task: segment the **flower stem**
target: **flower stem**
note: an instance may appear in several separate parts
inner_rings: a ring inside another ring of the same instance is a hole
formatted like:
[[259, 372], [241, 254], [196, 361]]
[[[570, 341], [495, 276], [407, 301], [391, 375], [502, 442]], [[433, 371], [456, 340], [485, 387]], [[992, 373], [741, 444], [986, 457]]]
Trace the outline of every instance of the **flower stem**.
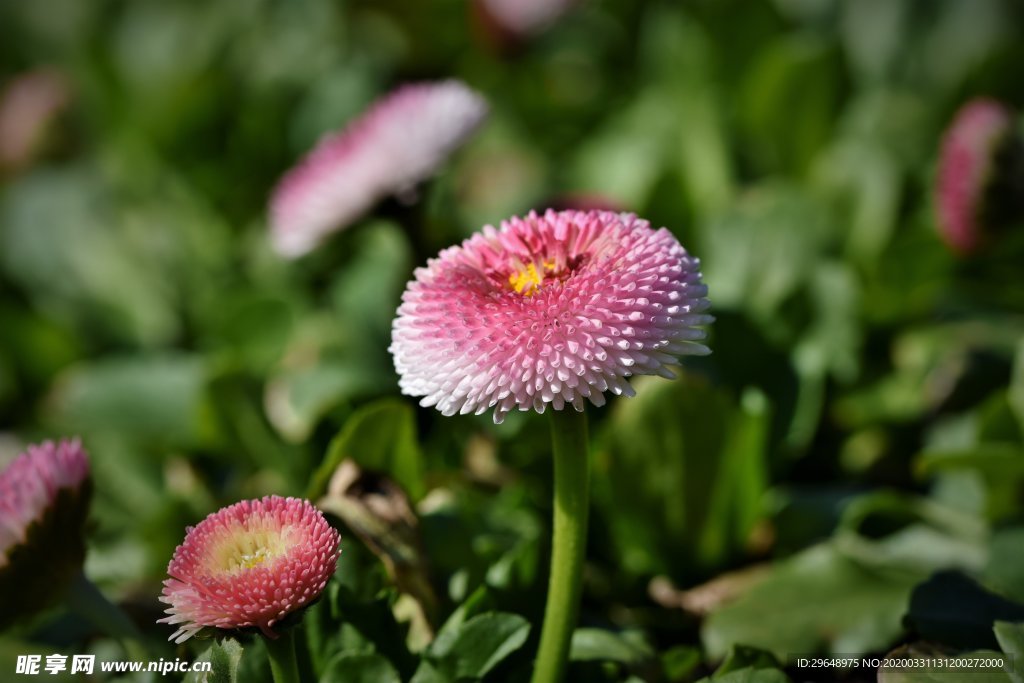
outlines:
[[582, 573], [585, 554], [588, 518], [589, 470], [587, 427], [586, 413], [566, 409], [551, 412], [551, 420], [554, 466], [554, 499], [552, 551], [549, 587], [540, 644], [531, 683], [558, 683], [564, 676], [573, 631], [575, 627], [582, 586]]
[[298, 669], [293, 632], [295, 628], [290, 628], [282, 631], [277, 639], [264, 638], [269, 656], [273, 681], [277, 683], [299, 683], [300, 679]]

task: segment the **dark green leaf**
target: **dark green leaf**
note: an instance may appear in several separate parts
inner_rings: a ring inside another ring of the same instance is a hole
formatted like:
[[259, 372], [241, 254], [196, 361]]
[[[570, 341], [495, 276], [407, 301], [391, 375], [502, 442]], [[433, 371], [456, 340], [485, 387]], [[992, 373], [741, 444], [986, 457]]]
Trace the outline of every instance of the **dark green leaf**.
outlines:
[[380, 655], [365, 653], [346, 653], [342, 652], [329, 662], [320, 678], [320, 683], [401, 683], [401, 678], [388, 661]]
[[914, 589], [908, 609], [907, 624], [925, 639], [964, 649], [996, 648], [998, 644], [993, 633], [993, 626], [996, 621], [1024, 621], [1024, 605], [1010, 601], [988, 591], [960, 572], [946, 571], [936, 574]]
[[654, 653], [641, 634], [636, 632], [618, 633], [602, 629], [590, 628], [577, 628], [573, 633], [569, 657], [570, 661], [612, 661], [632, 666], [638, 665], [652, 658]]
[[769, 652], [757, 648], [740, 645], [734, 645], [729, 651], [724, 660], [715, 673], [712, 678], [716, 680], [727, 674], [744, 669], [777, 669], [780, 665], [777, 659]]
[[434, 662], [439, 672], [454, 680], [465, 678], [479, 679], [525, 643], [531, 627], [525, 619], [515, 614], [496, 612], [489, 612], [474, 617], [459, 626], [453, 637], [440, 643], [436, 642], [428, 649], [428, 655]]
[[757, 584], [745, 595], [713, 612], [703, 624], [702, 639], [710, 656], [723, 657], [733, 643], [743, 643], [767, 650], [783, 661], [797, 653], [827, 651], [846, 654], [871, 652], [888, 646], [902, 631], [901, 622], [907, 600], [913, 587], [922, 576], [908, 572], [887, 572], [865, 567], [846, 557], [828, 543], [812, 548], [778, 564], [769, 577]]
[[618, 403], [605, 433], [608, 445], [608, 455], [597, 463], [596, 498], [608, 518], [621, 562], [634, 573], [667, 572], [678, 575], [697, 566], [715, 566], [744, 546], [761, 512], [761, 500], [766, 484], [764, 453], [768, 421], [767, 403], [758, 391], [747, 392], [738, 408], [726, 394], [695, 375], [671, 382], [644, 378], [636, 382], [638, 395], [634, 400]]
[[344, 459], [351, 457], [362, 469], [386, 473], [404, 488], [413, 500], [419, 499], [425, 489], [422, 472], [424, 468], [423, 457], [417, 440], [415, 417], [412, 407], [403, 402], [385, 399], [363, 407], [349, 418], [340, 432], [332, 441], [325, 459], [312, 478], [307, 495], [311, 498], [316, 498], [323, 494], [333, 473]]

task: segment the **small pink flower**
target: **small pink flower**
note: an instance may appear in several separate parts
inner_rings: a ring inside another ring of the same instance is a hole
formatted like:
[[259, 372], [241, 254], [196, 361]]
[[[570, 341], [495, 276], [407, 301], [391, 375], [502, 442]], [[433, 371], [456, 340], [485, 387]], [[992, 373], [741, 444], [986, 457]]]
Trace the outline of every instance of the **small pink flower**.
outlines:
[[63, 592], [81, 570], [86, 551], [84, 532], [92, 490], [88, 458], [79, 441], [75, 439], [30, 446], [0, 473], [0, 607], [0, 630], [43, 609], [61, 597]]
[[696, 342], [706, 336], [699, 326], [712, 322], [697, 259], [691, 257], [667, 229], [653, 230], [647, 222], [630, 213], [550, 211], [539, 217], [536, 213], [503, 222], [499, 231], [490, 225], [458, 246], [450, 247], [415, 272], [415, 279], [407, 287], [393, 327], [392, 353], [403, 393], [422, 397], [421, 405], [434, 406], [446, 415], [493, 411], [497, 423], [512, 409], [543, 411], [548, 404], [558, 411], [568, 404], [582, 411], [585, 399], [602, 406], [605, 392], [634, 395], [627, 378], [635, 374], [674, 375], [669, 368], [680, 354], [707, 354], [709, 349]]
[[936, 194], [938, 227], [941, 235], [950, 247], [962, 253], [971, 252], [980, 245], [984, 237], [983, 213], [985, 209], [986, 193], [996, 169], [997, 154], [1001, 145], [1012, 132], [1013, 120], [1010, 112], [1002, 103], [986, 99], [976, 99], [963, 106], [945, 133], [937, 177]]
[[63, 75], [51, 69], [42, 68], [17, 75], [0, 93], [0, 168], [17, 169], [29, 163], [54, 120], [71, 100], [70, 88]]
[[48, 441], [38, 445], [31, 445], [0, 474], [0, 570], [7, 566], [15, 549], [26, 542], [34, 526], [42, 523], [57, 504], [59, 495], [64, 491], [75, 496], [82, 490], [89, 474], [88, 457], [76, 438], [55, 443]]
[[309, 252], [332, 233], [348, 226], [385, 196], [406, 193], [436, 172], [449, 155], [475, 131], [487, 113], [486, 101], [460, 81], [448, 81], [407, 85], [393, 92], [342, 131], [326, 137], [295, 167], [284, 176], [273, 193], [270, 207], [272, 243], [282, 256], [296, 257]]
[[577, 0], [476, 0], [477, 7], [487, 20], [500, 30], [515, 38], [521, 38], [538, 33], [549, 27], [575, 4]]
[[196, 526], [187, 529], [185, 540], [178, 547], [169, 565], [161, 600], [169, 605], [168, 616], [158, 621], [178, 626], [170, 639], [180, 644], [205, 627], [228, 629], [259, 627], [267, 637], [276, 638], [272, 627], [284, 617], [310, 603], [318, 597], [335, 571], [339, 550], [340, 536], [312, 504], [302, 499], [269, 496], [258, 500], [243, 501], [214, 512]]

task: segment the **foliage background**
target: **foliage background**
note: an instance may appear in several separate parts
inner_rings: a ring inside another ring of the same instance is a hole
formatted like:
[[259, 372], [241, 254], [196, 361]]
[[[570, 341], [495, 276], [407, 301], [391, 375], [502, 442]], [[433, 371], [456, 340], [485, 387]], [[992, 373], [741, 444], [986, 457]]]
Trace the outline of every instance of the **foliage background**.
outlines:
[[[224, 504], [268, 493], [304, 495], [327, 452], [389, 474], [406, 488], [418, 512], [422, 548], [406, 569], [436, 593], [435, 622], [464, 637], [426, 651], [437, 679], [524, 680], [539, 630], [509, 618], [465, 636], [458, 620], [495, 609], [537, 625], [544, 600], [551, 470], [543, 416], [516, 414], [496, 428], [488, 416], [444, 418], [399, 395], [387, 348], [394, 309], [414, 265], [480, 227], [576, 193], [599, 195], [674, 231], [703, 262], [715, 314], [709, 359], [687, 360], [680, 381], [638, 380], [638, 397], [592, 411], [595, 498], [580, 639], [572, 681], [687, 681], [756, 664], [764, 681], [775, 681], [771, 657], [733, 646], [759, 647], [790, 667], [801, 652], [880, 653], [920, 639], [955, 651], [1010, 648], [992, 633], [993, 620], [1023, 620], [1024, 576], [1021, 484], [1024, 477], [1024, 286], [1020, 229], [974, 259], [956, 259], [935, 234], [931, 188], [941, 131], [959, 105], [977, 94], [1023, 105], [1024, 6], [1011, 0], [585, 0], [549, 29], [515, 46], [497, 42], [467, 3], [454, 0], [94, 0], [0, 1], [0, 80], [45, 65], [66, 77], [72, 97], [30, 166], [5, 170], [0, 187], [0, 448], [5, 459], [40, 438], [80, 433], [91, 454], [96, 485], [87, 573], [138, 622], [158, 655], [173, 656], [155, 599], [169, 559], [185, 528]], [[397, 83], [448, 77], [462, 78], [491, 101], [490, 121], [410, 206], [388, 202], [307, 259], [285, 263], [268, 249], [265, 206], [273, 183], [323, 132], [338, 128]], [[407, 614], [381, 561], [348, 531], [338, 583], [308, 621], [311, 666], [327, 680], [411, 678], [424, 632], [406, 634]], [[13, 671], [16, 654], [91, 651], [117, 659], [119, 647], [80, 617], [56, 608], [0, 637], [0, 671]], [[240, 681], [266, 680], [259, 644], [245, 646]], [[208, 648], [198, 641], [176, 653], [190, 659]], [[822, 675], [873, 681], [874, 671]], [[718, 577], [714, 590], [685, 591]]]

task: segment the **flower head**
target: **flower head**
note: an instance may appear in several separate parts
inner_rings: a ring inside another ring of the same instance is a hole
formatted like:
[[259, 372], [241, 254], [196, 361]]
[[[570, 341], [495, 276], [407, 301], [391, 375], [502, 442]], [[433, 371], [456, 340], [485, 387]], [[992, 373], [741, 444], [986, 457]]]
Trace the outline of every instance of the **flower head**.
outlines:
[[698, 326], [712, 322], [697, 259], [690, 256], [667, 229], [652, 230], [648, 222], [628, 213], [561, 211], [503, 221], [500, 229], [488, 226], [458, 246], [450, 247], [415, 272], [415, 279], [407, 287], [393, 327], [392, 353], [403, 393], [423, 397], [420, 405], [437, 407], [445, 415], [493, 410], [496, 423], [511, 409], [544, 411], [545, 407], [583, 409], [585, 399], [602, 406], [605, 392], [634, 395], [627, 378], [637, 373], [673, 377], [669, 367], [680, 354], [708, 354], [708, 348], [695, 342], [706, 335]]
[[276, 250], [284, 256], [295, 257], [309, 252], [330, 234], [351, 224], [383, 197], [406, 192], [433, 174], [452, 152], [475, 131], [486, 115], [488, 105], [479, 95], [457, 80], [448, 80], [443, 82], [411, 84], [400, 88], [378, 102], [366, 113], [340, 132], [326, 137], [295, 167], [282, 178], [274, 192], [270, 205], [272, 240]]
[[56, 597], [80, 569], [85, 555], [84, 529], [91, 492], [88, 457], [77, 439], [31, 445], [0, 473], [0, 604], [4, 605], [0, 619], [0, 628], [19, 615], [33, 612], [43, 607], [39, 596]]
[[942, 237], [954, 249], [963, 253], [973, 251], [983, 242], [988, 195], [995, 178], [999, 153], [1012, 134], [1013, 120], [1010, 111], [1000, 103], [986, 99], [977, 99], [968, 103], [959, 110], [944, 136], [937, 179], [936, 194], [938, 226]]
[[335, 570], [339, 553], [339, 535], [311, 503], [300, 499], [270, 496], [257, 500], [243, 501], [219, 510], [189, 529], [170, 562], [161, 600], [169, 605], [168, 616], [158, 621], [178, 626], [170, 639], [182, 643], [206, 626], [227, 629], [258, 627], [269, 637], [277, 637], [271, 628], [289, 614], [309, 604], [320, 595]]

